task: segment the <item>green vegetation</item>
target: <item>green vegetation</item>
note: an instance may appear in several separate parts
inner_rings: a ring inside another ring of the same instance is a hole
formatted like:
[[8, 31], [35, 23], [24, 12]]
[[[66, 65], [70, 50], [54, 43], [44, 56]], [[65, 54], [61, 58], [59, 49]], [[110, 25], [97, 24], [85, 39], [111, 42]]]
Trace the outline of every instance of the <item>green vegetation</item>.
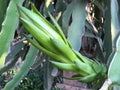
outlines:
[[[119, 90], [120, 80], [120, 72], [119, 68], [120, 64], [120, 20], [120, 0], [7, 0], [9, 1], [0, 0], [0, 35], [0, 89], [7, 90], [62, 90], [56, 86], [56, 83], [64, 83], [61, 79], [79, 80], [77, 81], [83, 82], [89, 85], [91, 89], [98, 90], [98, 89], [103, 90]], [[63, 77], [61, 69], [67, 72], [72, 72], [75, 74], [71, 77]], [[57, 70], [54, 70], [56, 66]]]

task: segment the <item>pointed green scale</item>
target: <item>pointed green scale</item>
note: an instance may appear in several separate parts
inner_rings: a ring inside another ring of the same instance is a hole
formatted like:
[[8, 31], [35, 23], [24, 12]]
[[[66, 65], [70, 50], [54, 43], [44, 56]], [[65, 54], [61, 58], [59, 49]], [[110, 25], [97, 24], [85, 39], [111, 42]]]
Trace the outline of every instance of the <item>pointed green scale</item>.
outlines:
[[60, 69], [69, 71], [78, 72], [78, 70], [75, 64], [71, 64], [67, 63], [69, 64], [63, 63], [62, 63], [54, 61], [50, 61], [52, 64]]
[[80, 60], [84, 63], [91, 65], [93, 62], [92, 60], [82, 55], [78, 52], [75, 50], [73, 50]]
[[25, 36], [30, 43], [37, 48], [52, 58], [60, 62], [67, 63], [69, 63], [65, 58], [60, 55], [58, 55], [46, 49], [38, 44], [38, 43], [31, 39], [27, 36], [25, 34]]
[[96, 80], [97, 75], [94, 73], [92, 74], [91, 74], [87, 76], [83, 77], [80, 79], [78, 79], [82, 82], [86, 82], [86, 83]]
[[79, 80], [79, 81], [87, 83], [95, 80], [96, 78], [96, 74], [95, 73], [88, 75], [84, 75], [82, 72], [82, 75], [78, 74], [73, 76], [69, 78], [65, 77], [66, 79], [73, 80]]
[[21, 19], [21, 20], [23, 24], [29, 33], [32, 34], [33, 37], [41, 43], [41, 45], [42, 45], [47, 48], [49, 49], [48, 46], [51, 46], [49, 42], [50, 42], [50, 39], [47, 34], [46, 34], [40, 30], [38, 29], [40, 28], [38, 28], [33, 24], [30, 22], [22, 18]]
[[[44, 30], [43, 32], [47, 32], [48, 33], [55, 38], [59, 40], [63, 41], [60, 35], [56, 32], [56, 28], [52, 25], [40, 14], [39, 15], [35, 13], [34, 12], [27, 9], [23, 7], [19, 6], [18, 6], [22, 13], [24, 13], [31, 21], [32, 22], [37, 26], [39, 27], [37, 28], [41, 27], [45, 29]], [[42, 28], [42, 30], [43, 30], [43, 29]]]
[[55, 25], [57, 29], [59, 32], [59, 33], [63, 39], [67, 46], [68, 45], [69, 46], [67, 39], [65, 37], [63, 32], [62, 31], [61, 27], [59, 25], [50, 13], [48, 12], [49, 15], [52, 21]]
[[82, 62], [79, 60], [75, 60], [75, 64], [76, 64], [80, 71], [80, 72], [84, 73], [89, 74], [95, 73], [91, 66], [88, 64], [86, 64]]
[[68, 59], [69, 60], [72, 62], [74, 62], [74, 60], [78, 59], [72, 50], [72, 49], [62, 42], [61, 42], [56, 39], [52, 39], [51, 37], [51, 41], [54, 46], [55, 47], [60, 51], [62, 55], [66, 56]]
[[[66, 39], [62, 30], [58, 23], [56, 21], [50, 13], [48, 12], [49, 15], [52, 21], [55, 25], [57, 29], [59, 32], [59, 33], [67, 45], [69, 45], [67, 39]], [[43, 18], [44, 18], [38, 11], [35, 7], [34, 4], [31, 4], [33, 12], [34, 12], [39, 15]], [[55, 28], [54, 30], [56, 30]]]

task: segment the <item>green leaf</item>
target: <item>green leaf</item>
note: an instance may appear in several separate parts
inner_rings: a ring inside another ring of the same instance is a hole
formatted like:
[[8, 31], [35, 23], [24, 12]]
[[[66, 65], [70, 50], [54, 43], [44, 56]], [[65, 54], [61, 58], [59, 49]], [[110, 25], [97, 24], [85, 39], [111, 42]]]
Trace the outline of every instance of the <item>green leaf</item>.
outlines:
[[112, 53], [111, 57], [109, 58], [111, 61], [109, 67], [108, 73], [108, 77], [112, 82], [112, 84], [119, 84], [120, 86], [120, 72], [119, 68], [120, 64], [119, 61], [120, 63], [120, 21], [119, 17], [120, 19], [119, 12], [119, 8], [120, 10], [118, 0], [111, 0], [111, 25], [112, 39], [113, 50], [114, 50]]
[[13, 48], [11, 52], [7, 55], [6, 60], [7, 61], [15, 57], [25, 45], [22, 41], [13, 46]]
[[119, 13], [119, 9], [118, 0], [111, 0], [111, 29], [112, 39], [114, 49], [116, 45], [115, 46], [116, 42], [116, 41], [120, 31], [120, 21], [119, 17], [120, 19]]
[[74, 2], [71, 3], [67, 5], [67, 9], [63, 12], [62, 19], [62, 26], [65, 33], [66, 34], [68, 30], [70, 20], [71, 14], [73, 10]]
[[120, 68], [120, 62], [119, 64], [120, 60], [120, 34], [117, 40], [116, 46], [116, 50], [117, 50], [115, 53], [110, 64], [108, 72], [108, 77], [112, 82], [112, 84], [119, 84], [120, 86], [120, 71], [119, 66]]
[[69, 25], [68, 34], [68, 40], [72, 46], [75, 50], [79, 51], [79, 50], [81, 46], [81, 43], [82, 39], [81, 41], [83, 34], [84, 36], [85, 31], [85, 27], [86, 13], [85, 9], [87, 1], [86, 3], [86, 0], [83, 0], [79, 1], [81, 0], [76, 0], [76, 2], [74, 2], [72, 16], [72, 22], [70, 26]]
[[10, 63], [6, 65], [1, 69], [0, 70], [0, 74], [1, 74], [6, 71], [13, 67], [18, 60], [19, 55], [17, 55], [25, 45], [23, 42], [20, 42], [18, 43], [14, 46], [13, 47], [11, 51], [7, 56], [5, 61], [7, 62], [10, 61]]
[[22, 4], [24, 0], [11, 0], [7, 9], [7, 11], [5, 19], [3, 23], [2, 24], [2, 29], [0, 33], [0, 67], [1, 69], [4, 65], [6, 56], [7, 56], [10, 44], [14, 37], [15, 29], [16, 29], [19, 22], [19, 16], [17, 10], [16, 4]]
[[0, 30], [1, 32], [2, 22], [3, 22], [6, 11], [9, 1], [10, 0], [0, 0]]
[[[43, 84], [44, 89], [42, 90], [51, 90], [53, 82], [54, 82], [54, 77], [51, 76], [51, 72], [53, 67], [49, 62], [45, 62], [43, 70], [44, 70], [43, 76], [44, 74], [43, 79], [44, 83], [43, 81], [44, 85]], [[48, 60], [50, 59], [46, 57], [46, 60]]]
[[14, 77], [10, 82], [8, 82], [4, 88], [4, 90], [14, 90], [14, 89], [19, 83], [24, 76], [25, 75], [27, 74], [30, 69], [30, 67], [34, 62], [34, 60], [38, 51], [35, 47], [31, 46], [29, 51], [25, 59], [24, 63], [21, 68], [20, 70]]
[[[110, 8], [111, 10], [110, 5], [111, 2], [108, 0], [104, 0], [107, 10], [105, 9], [104, 8], [105, 14], [104, 13], [105, 20], [104, 24], [105, 22], [104, 27], [105, 33], [106, 33], [104, 37], [104, 42], [103, 40], [104, 43], [103, 44], [106, 50], [105, 60], [107, 60], [105, 62], [109, 61], [108, 60], [108, 58], [112, 51], [112, 43], [111, 30], [111, 12]], [[112, 8], [114, 8], [113, 6]]]

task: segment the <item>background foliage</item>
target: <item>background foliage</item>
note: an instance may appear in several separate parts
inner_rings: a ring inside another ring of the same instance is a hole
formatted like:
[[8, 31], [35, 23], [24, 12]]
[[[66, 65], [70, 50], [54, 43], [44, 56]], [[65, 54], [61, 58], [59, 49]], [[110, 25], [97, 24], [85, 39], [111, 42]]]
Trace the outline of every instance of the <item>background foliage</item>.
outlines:
[[[25, 29], [19, 21], [19, 17], [16, 4], [22, 5], [30, 9], [30, 2], [33, 2], [37, 8], [42, 14], [46, 19], [50, 21], [47, 11], [49, 11], [54, 17], [62, 28], [64, 33], [69, 41], [73, 48], [89, 58], [98, 60], [100, 62], [106, 64], [108, 69], [108, 73], [105, 79], [109, 78], [113, 84], [120, 84], [120, 80], [119, 63], [120, 59], [119, 58], [120, 42], [119, 38], [120, 28], [120, 0], [0, 0], [0, 88], [4, 88], [4, 90], [51, 90], [49, 89], [56, 90], [60, 90], [56, 85], [56, 83], [63, 83], [62, 72], [52, 66], [47, 62], [50, 58], [45, 55], [29, 44], [25, 39], [23, 33], [27, 34], [31, 36]], [[89, 88], [97, 90], [101, 87], [104, 82], [104, 80], [101, 80], [101, 84], [97, 85], [96, 86], [96, 82], [90, 83], [92, 84], [87, 84], [87, 88]], [[120, 88], [119, 86], [113, 86], [108, 89], [119, 90]], [[103, 86], [108, 87], [104, 85]]]

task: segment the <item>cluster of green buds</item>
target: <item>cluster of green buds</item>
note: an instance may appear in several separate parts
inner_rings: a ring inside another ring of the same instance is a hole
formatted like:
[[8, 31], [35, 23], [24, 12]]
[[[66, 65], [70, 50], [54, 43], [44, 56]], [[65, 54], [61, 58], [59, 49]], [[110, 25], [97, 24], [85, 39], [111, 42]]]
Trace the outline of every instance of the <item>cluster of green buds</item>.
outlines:
[[94, 61], [82, 55], [78, 52], [73, 49], [70, 45], [63, 33], [61, 28], [49, 12], [49, 15], [50, 17], [54, 24], [55, 25], [53, 25], [42, 16], [32, 4], [32, 10], [30, 10], [22, 6], [18, 6], [18, 10], [20, 15], [20, 19], [22, 23], [26, 29], [34, 38], [35, 39], [32, 39], [26, 35], [25, 36], [29, 42], [41, 51], [43, 52], [52, 58], [54, 59], [50, 61], [52, 64], [62, 70], [70, 71], [75, 73], [77, 74], [72, 77], [69, 79], [74, 79], [79, 80], [83, 82], [90, 82], [105, 76], [106, 70], [106, 69], [105, 65], [98, 63], [100, 62]]

